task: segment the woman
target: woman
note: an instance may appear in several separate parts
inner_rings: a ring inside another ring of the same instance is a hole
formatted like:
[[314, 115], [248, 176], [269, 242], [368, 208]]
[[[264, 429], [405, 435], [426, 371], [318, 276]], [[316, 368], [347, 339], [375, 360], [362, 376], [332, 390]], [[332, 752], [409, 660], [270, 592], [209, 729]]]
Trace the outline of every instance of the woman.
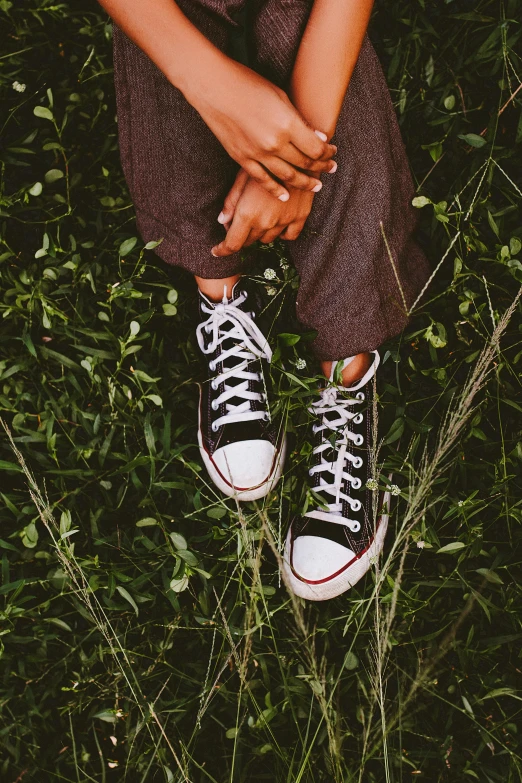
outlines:
[[[263, 498], [280, 478], [285, 451], [285, 438], [271, 423], [262, 369], [272, 356], [241, 284], [241, 251], [257, 241], [285, 240], [301, 279], [296, 311], [303, 324], [318, 331], [313, 347], [329, 383], [312, 406], [315, 415], [310, 485], [323, 502], [293, 522], [288, 535], [284, 560], [287, 583], [297, 594], [315, 601], [333, 597], [351, 587], [367, 570], [382, 548], [388, 517], [375, 518], [372, 507], [371, 464], [373, 378], [379, 362], [378, 345], [399, 332], [407, 322], [407, 310], [428, 277], [427, 261], [413, 242], [412, 183], [394, 112], [378, 60], [366, 34], [373, 0], [99, 0], [115, 20], [115, 75], [122, 160], [144, 241], [163, 238], [156, 252], [168, 263], [182, 266], [194, 275], [200, 291], [199, 345], [208, 362], [208, 378], [201, 391], [199, 439], [202, 458], [215, 484], [225, 493], [245, 501]], [[230, 54], [230, 41], [246, 6], [251, 68], [236, 61]]]

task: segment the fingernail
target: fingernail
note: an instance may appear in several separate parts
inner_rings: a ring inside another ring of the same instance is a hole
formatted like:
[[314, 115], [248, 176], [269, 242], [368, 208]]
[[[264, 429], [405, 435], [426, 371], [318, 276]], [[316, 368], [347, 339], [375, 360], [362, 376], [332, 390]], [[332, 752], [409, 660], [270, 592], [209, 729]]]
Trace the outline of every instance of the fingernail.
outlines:
[[277, 198], [283, 202], [287, 202], [289, 199], [289, 194], [287, 193], [283, 193]]
[[322, 188], [323, 187], [322, 182], [319, 182], [312, 190], [312, 192], [318, 193]]
[[220, 224], [224, 224], [228, 219], [224, 212], [220, 212], [219, 216], [218, 216], [217, 220]]
[[318, 130], [315, 130], [316, 135], [323, 141], [327, 142], [327, 135], [324, 133]]
[[214, 252], [215, 248], [211, 249], [211, 255], [216, 258], [218, 257], [216, 253]]
[[338, 165], [336, 161], [334, 161], [331, 168], [328, 173], [332, 174], [336, 172], [338, 168]]

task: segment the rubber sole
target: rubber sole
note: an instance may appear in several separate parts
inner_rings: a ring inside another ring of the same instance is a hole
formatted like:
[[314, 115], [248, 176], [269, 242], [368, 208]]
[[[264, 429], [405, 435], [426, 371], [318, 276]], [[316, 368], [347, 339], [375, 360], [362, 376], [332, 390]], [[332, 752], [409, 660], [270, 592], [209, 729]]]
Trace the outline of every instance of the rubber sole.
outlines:
[[[337, 597], [351, 588], [364, 576], [375, 562], [382, 550], [388, 525], [389, 513], [380, 515], [373, 541], [366, 551], [341, 573], [319, 584], [311, 583], [297, 577], [290, 566], [291, 538], [291, 530], [289, 530], [285, 545], [282, 570], [284, 574], [285, 582], [295, 595], [311, 601], [323, 601]], [[389, 507], [391, 497], [390, 493], [386, 491], [383, 501], [383, 506]]]
[[221, 492], [229, 497], [233, 497], [242, 502], [248, 502], [261, 499], [267, 495], [277, 484], [281, 477], [286, 457], [287, 443], [286, 434], [283, 433], [271, 471], [267, 478], [260, 484], [254, 487], [239, 490], [228, 483], [222, 476], [214, 465], [212, 461], [204, 447], [201, 432], [200, 414], [199, 416], [198, 427], [198, 441], [200, 453], [204, 464], [211, 479], [216, 486]]

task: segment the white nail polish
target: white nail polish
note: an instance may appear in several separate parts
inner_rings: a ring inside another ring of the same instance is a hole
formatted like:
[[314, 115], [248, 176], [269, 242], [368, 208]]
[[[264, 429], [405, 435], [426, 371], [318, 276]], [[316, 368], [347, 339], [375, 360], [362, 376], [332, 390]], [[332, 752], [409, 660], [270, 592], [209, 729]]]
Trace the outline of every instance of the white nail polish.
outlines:
[[312, 190], [312, 192], [318, 193], [322, 188], [322, 183], [318, 183]]
[[334, 161], [332, 166], [328, 173], [332, 174], [336, 172], [338, 168], [338, 166], [337, 162]]
[[316, 135], [323, 141], [326, 142], [327, 140], [327, 136], [325, 133], [318, 130], [315, 130]]
[[220, 212], [219, 216], [218, 216], [217, 220], [220, 224], [224, 224], [225, 223], [227, 219], [225, 214], [223, 213], [225, 212]]
[[287, 193], [283, 193], [277, 198], [283, 202], [287, 202], [289, 199], [289, 194]]

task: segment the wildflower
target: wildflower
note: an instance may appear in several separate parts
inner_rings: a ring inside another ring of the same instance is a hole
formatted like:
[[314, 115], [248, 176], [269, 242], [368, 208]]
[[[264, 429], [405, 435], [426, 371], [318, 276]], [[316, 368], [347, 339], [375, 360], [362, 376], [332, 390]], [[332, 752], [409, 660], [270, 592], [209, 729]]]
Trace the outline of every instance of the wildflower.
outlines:
[[305, 369], [307, 365], [306, 360], [302, 358], [298, 358], [296, 361], [295, 365], [296, 369], [300, 370], [304, 370]]
[[378, 489], [378, 483], [376, 479], [375, 478], [371, 478], [367, 480], [366, 484], [366, 488], [371, 491], [377, 491]]
[[266, 291], [269, 296], [275, 296], [277, 293], [277, 289], [271, 286], [270, 286], [266, 288]]
[[23, 93], [26, 89], [26, 84], [21, 83], [17, 81], [13, 81], [12, 88], [16, 91], [20, 93]]
[[277, 276], [275, 270], [271, 268], [267, 268], [264, 272], [264, 276], [266, 280], [274, 280]]
[[281, 259], [280, 264], [281, 269], [284, 271], [288, 269], [289, 267], [289, 265], [287, 261], [283, 259]]
[[416, 545], [419, 549], [423, 549], [425, 546], [425, 541], [423, 540], [418, 540]]
[[398, 496], [401, 494], [401, 490], [398, 485], [394, 484], [393, 483], [390, 487], [390, 491], [392, 496]]
[[464, 501], [463, 500], [459, 500], [457, 504], [458, 507], [462, 507], [464, 505]]

